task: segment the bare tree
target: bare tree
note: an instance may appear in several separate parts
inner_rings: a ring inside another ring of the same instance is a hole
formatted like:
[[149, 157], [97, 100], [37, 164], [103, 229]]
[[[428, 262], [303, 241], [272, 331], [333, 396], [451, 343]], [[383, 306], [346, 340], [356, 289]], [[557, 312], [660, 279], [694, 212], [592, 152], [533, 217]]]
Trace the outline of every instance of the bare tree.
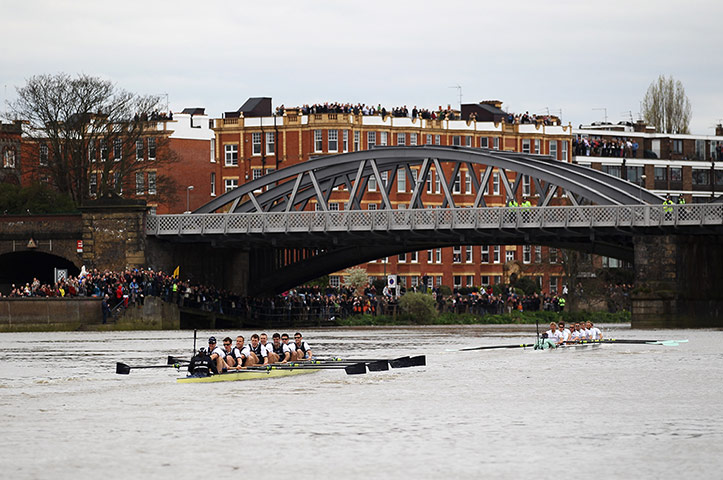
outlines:
[[176, 161], [176, 156], [167, 145], [169, 137], [163, 129], [166, 114], [160, 114], [160, 96], [141, 96], [119, 89], [110, 81], [82, 74], [74, 77], [62, 73], [53, 75], [40, 75], [29, 78], [24, 86], [17, 89], [18, 98], [11, 106], [13, 117], [25, 123], [24, 135], [36, 144], [22, 165], [24, 173], [35, 179], [45, 178], [61, 192], [69, 194], [77, 205], [94, 196], [104, 196], [112, 192], [122, 194], [136, 191], [136, 174], [144, 174], [144, 194], [150, 194], [156, 201], [173, 200], [177, 190], [172, 179], [163, 173], [165, 165]]
[[649, 86], [642, 103], [642, 114], [647, 123], [656, 127], [657, 131], [667, 133], [689, 133], [689, 125], [691, 117], [691, 106], [682, 84], [679, 80], [674, 80], [672, 76], [668, 78], [662, 75]]

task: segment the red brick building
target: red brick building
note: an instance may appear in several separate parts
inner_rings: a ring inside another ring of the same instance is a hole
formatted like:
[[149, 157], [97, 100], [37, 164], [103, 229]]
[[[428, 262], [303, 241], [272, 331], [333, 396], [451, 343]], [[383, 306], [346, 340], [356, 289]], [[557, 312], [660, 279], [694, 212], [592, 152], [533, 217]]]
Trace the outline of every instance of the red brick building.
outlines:
[[[365, 115], [351, 108], [345, 109], [322, 107], [317, 109], [293, 108], [272, 116], [271, 98], [255, 98], [248, 101], [237, 111], [229, 112], [215, 122], [216, 181], [218, 194], [223, 193], [277, 169], [287, 167], [314, 157], [371, 149], [376, 146], [419, 145], [455, 145], [551, 155], [561, 161], [570, 161], [572, 132], [570, 126], [560, 126], [557, 119], [527, 123], [514, 123], [475, 120], [488, 113], [493, 120], [508, 116], [500, 108], [502, 103], [496, 101], [462, 106], [469, 118], [461, 120], [459, 112], [434, 112], [428, 117]], [[409, 287], [418, 285], [423, 274], [429, 276], [434, 284], [453, 287], [476, 286], [508, 282], [511, 274], [521, 272], [534, 277], [545, 291], [558, 292], [562, 286], [562, 270], [557, 250], [539, 246], [464, 245], [456, 247], [414, 252], [375, 261], [364, 265], [370, 277], [378, 278], [388, 274], [399, 274], [401, 283]], [[463, 166], [453, 188], [456, 206], [472, 206], [475, 201], [467, 169]], [[393, 208], [405, 208], [411, 197], [410, 183], [398, 178], [389, 198]], [[485, 200], [488, 206], [500, 206], [506, 202], [498, 173], [491, 174]], [[442, 206], [444, 199], [437, 179], [430, 181], [422, 199], [427, 207]], [[375, 186], [370, 184], [362, 202], [362, 209], [381, 209], [382, 199]], [[342, 209], [348, 192], [339, 191], [332, 193], [329, 209]], [[524, 193], [535, 204], [537, 195], [531, 182], [523, 182]], [[337, 272], [329, 277], [333, 286], [340, 283], [344, 272]], [[452, 174], [451, 164], [445, 172], [448, 179]], [[508, 180], [514, 181], [515, 172], [508, 172]], [[551, 204], [567, 201], [557, 197]]]

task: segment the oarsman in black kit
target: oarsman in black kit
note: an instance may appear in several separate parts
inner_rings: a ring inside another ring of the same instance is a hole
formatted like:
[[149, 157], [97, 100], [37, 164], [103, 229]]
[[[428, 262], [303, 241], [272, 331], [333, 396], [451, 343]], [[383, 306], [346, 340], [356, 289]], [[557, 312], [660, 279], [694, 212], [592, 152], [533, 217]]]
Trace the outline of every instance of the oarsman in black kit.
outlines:
[[202, 377], [206, 377], [218, 373], [214, 362], [203, 347], [198, 352], [191, 360], [188, 367], [188, 371], [191, 376]]

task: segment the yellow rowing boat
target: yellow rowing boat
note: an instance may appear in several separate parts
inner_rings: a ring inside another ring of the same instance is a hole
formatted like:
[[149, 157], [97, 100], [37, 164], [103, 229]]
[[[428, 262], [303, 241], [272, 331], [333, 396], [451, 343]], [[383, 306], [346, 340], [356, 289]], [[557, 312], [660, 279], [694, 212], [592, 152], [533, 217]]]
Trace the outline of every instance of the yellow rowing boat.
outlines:
[[271, 369], [243, 370], [223, 373], [206, 377], [197, 377], [189, 376], [176, 379], [178, 383], [201, 383], [248, 380], [258, 380], [272, 378], [283, 377], [318, 372], [320, 369], [306, 368], [300, 368], [296, 369], [288, 368]]

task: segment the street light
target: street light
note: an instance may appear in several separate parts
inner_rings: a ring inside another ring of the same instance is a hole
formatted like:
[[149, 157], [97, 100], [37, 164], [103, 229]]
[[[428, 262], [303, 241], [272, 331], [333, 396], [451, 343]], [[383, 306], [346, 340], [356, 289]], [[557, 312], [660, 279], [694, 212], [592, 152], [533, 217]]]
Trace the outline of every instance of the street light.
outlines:
[[191, 213], [190, 208], [190, 190], [191, 192], [194, 188], [194, 186], [193, 185], [189, 185], [188, 187], [187, 185], [187, 207], [185, 212], [183, 213]]
[[644, 174], [643, 173], [640, 177], [641, 180], [639, 184], [640, 202], [643, 203], [642, 200], [642, 190], [643, 186], [645, 183], [646, 175]]

